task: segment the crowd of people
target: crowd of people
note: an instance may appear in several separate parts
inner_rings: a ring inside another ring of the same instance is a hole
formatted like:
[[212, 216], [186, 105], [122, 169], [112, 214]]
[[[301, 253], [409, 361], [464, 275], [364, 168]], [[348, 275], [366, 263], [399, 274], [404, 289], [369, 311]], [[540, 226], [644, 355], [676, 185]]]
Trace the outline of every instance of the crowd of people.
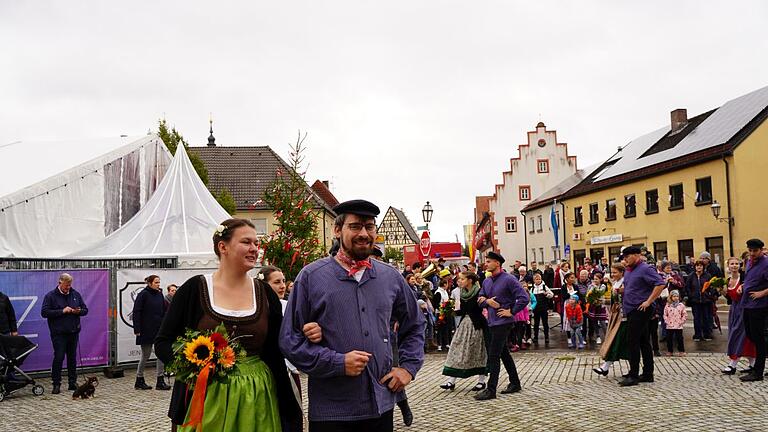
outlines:
[[[554, 327], [566, 333], [569, 349], [597, 348], [604, 363], [592, 371], [605, 377], [617, 360], [628, 360], [630, 369], [618, 384], [628, 386], [654, 381], [654, 356], [661, 355], [659, 342], [666, 342], [666, 355], [685, 355], [684, 329], [690, 307], [694, 324], [693, 342], [711, 339], [716, 325], [716, 303], [721, 295], [730, 303], [728, 326], [728, 362], [723, 374], [742, 372], [741, 381], [762, 381], [765, 366], [768, 311], [768, 260], [762, 240], [749, 239], [744, 257], [728, 259], [725, 274], [705, 251], [690, 267], [654, 259], [645, 249], [627, 246], [613, 264], [604, 258], [593, 264], [588, 257], [573, 270], [568, 262], [526, 266], [518, 260], [505, 269], [506, 259], [496, 251], [487, 252], [483, 264], [448, 265], [441, 260], [427, 264], [413, 263], [402, 272], [380, 260], [382, 253], [373, 246], [379, 209], [368, 201], [356, 200], [338, 204], [334, 231], [337, 242], [330, 255], [303, 268], [293, 284], [277, 266], [263, 266], [255, 278], [250, 275], [258, 255], [258, 235], [250, 220], [226, 219], [213, 236], [213, 249], [219, 260], [218, 270], [191, 278], [178, 288], [171, 284], [164, 296], [158, 275], [147, 276], [146, 286], [136, 297], [132, 315], [137, 344], [142, 352], [136, 375], [135, 389], [152, 389], [144, 380], [144, 369], [154, 348], [157, 356], [156, 390], [169, 390], [163, 367], [174, 359], [173, 343], [189, 329], [207, 331], [223, 324], [229, 333], [237, 335], [246, 353], [233, 373], [208, 385], [201, 417], [190, 417], [191, 384], [174, 379], [169, 412], [174, 430], [303, 431], [302, 397], [308, 398], [309, 431], [392, 431], [394, 406], [398, 406], [406, 426], [414, 421], [405, 390], [421, 369], [426, 351], [447, 351], [440, 388], [453, 391], [459, 378], [475, 378], [475, 400], [496, 399], [502, 365], [510, 382], [500, 394], [523, 391], [512, 353], [538, 345], [543, 334], [544, 348], [550, 347]], [[52, 373], [54, 393], [60, 392], [62, 363], [66, 355], [70, 391], [75, 388], [75, 355], [82, 318], [89, 312], [80, 294], [72, 288], [73, 276], [62, 273], [57, 286], [43, 300], [42, 315], [48, 319], [54, 350]], [[8, 299], [0, 293], [0, 334], [17, 334], [15, 315]], [[298, 371], [308, 374], [308, 389], [302, 389]], [[746, 356], [750, 367], [737, 371], [738, 360]]]
[[[643, 247], [627, 247], [613, 264], [605, 256], [595, 263], [587, 256], [573, 272], [568, 261], [547, 263], [542, 270], [534, 261], [529, 267], [516, 260], [508, 270], [529, 296], [527, 307], [510, 314], [511, 327], [506, 343], [511, 353], [539, 345], [539, 336], [543, 332], [545, 348], [550, 346], [550, 328], [559, 326], [566, 335], [568, 349], [596, 348], [605, 362], [593, 372], [606, 376], [613, 362], [624, 359], [636, 364], [642, 354], [646, 367], [641, 375], [636, 367], [630, 370], [631, 379], [623, 378], [624, 386], [653, 380], [653, 356], [686, 356], [683, 329], [691, 313], [693, 324], [692, 342], [711, 341], [715, 330], [721, 328], [717, 312], [721, 296], [730, 305], [728, 320], [728, 364], [721, 370], [725, 374], [736, 374], [739, 359], [746, 358], [750, 365], [740, 370], [743, 381], [762, 380], [764, 366], [755, 366], [758, 355], [756, 345], [747, 335], [747, 315], [752, 319], [754, 337], [760, 340], [757, 329], [761, 324], [765, 282], [754, 281], [749, 299], [743, 296], [745, 273], [760, 273], [750, 268], [762, 262], [764, 249], [760, 240], [752, 238], [747, 245], [748, 251], [741, 256], [727, 259], [724, 272], [705, 250], [698, 258], [682, 266], [667, 260], [657, 260]], [[440, 387], [447, 390], [454, 389], [456, 379], [477, 376], [477, 384], [473, 390], [485, 390], [486, 375], [478, 372], [476, 364], [491, 355], [489, 323], [509, 312], [492, 305], [491, 310], [475, 307], [479, 293], [474, 292], [475, 281], [479, 283], [492, 276], [495, 266], [487, 262], [479, 267], [473, 262], [462, 266], [439, 259], [428, 264], [426, 274], [423, 265], [418, 262], [406, 267], [402, 274], [415, 294], [426, 321], [425, 352], [449, 349], [444, 374], [449, 377]], [[481, 334], [487, 351], [468, 360], [467, 346], [476, 347], [480, 336], [470, 337], [470, 328]], [[627, 274], [632, 286], [629, 299], [624, 299]], [[460, 326], [465, 317], [470, 317], [472, 325]], [[466, 365], [457, 371], [456, 363]], [[551, 324], [551, 314], [557, 318]], [[491, 251], [488, 256], [499, 256]]]

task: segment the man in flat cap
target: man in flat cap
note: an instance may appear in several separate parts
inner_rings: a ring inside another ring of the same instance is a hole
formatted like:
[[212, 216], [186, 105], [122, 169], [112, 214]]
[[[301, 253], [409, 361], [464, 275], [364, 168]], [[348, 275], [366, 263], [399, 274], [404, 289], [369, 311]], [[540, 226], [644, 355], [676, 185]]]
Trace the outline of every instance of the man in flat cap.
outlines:
[[500, 371], [500, 362], [502, 362], [509, 376], [509, 385], [500, 393], [504, 394], [518, 392], [522, 389], [514, 361], [507, 346], [508, 336], [514, 325], [514, 315], [527, 306], [530, 300], [529, 294], [523, 288], [515, 276], [502, 271], [502, 265], [505, 260], [500, 254], [492, 251], [486, 255], [485, 263], [486, 269], [492, 275], [485, 279], [479, 294], [478, 303], [487, 310], [490, 339], [488, 343], [488, 367], [490, 376], [485, 390], [475, 395], [475, 399], [480, 400], [496, 399], [496, 393]]
[[749, 257], [747, 261], [742, 288], [743, 293], [741, 299], [744, 310], [744, 320], [746, 335], [755, 345], [756, 357], [752, 372], [739, 378], [743, 381], [749, 382], [756, 381], [762, 381], [765, 367], [766, 353], [766, 344], [765, 331], [768, 320], [768, 258], [764, 256], [763, 250], [764, 244], [761, 239], [749, 239], [747, 243]]
[[[334, 234], [340, 245], [337, 255], [320, 259], [303, 268], [297, 277], [281, 329], [280, 347], [287, 359], [299, 369], [308, 374], [309, 432], [336, 431], [393, 431], [393, 405], [404, 398], [404, 390], [422, 366], [425, 322], [412, 291], [400, 274], [392, 266], [370, 259], [376, 234], [375, 218], [379, 213], [378, 207], [368, 201], [354, 200], [339, 204], [333, 209], [338, 215], [335, 221]], [[322, 329], [322, 341], [311, 343], [303, 333], [304, 324], [316, 321]], [[397, 331], [399, 366], [394, 367], [389, 325], [393, 321], [399, 322]]]
[[[630, 246], [623, 249], [622, 257], [626, 264], [624, 276], [623, 314], [627, 317], [627, 344], [629, 352], [629, 373], [619, 384], [623, 386], [633, 386], [641, 382], [654, 382], [654, 369], [653, 352], [650, 344], [649, 323], [653, 313], [653, 303], [658, 298], [665, 286], [664, 282], [653, 265], [648, 264], [642, 257], [641, 249], [635, 246]], [[640, 357], [642, 352], [643, 374], [639, 374]]]

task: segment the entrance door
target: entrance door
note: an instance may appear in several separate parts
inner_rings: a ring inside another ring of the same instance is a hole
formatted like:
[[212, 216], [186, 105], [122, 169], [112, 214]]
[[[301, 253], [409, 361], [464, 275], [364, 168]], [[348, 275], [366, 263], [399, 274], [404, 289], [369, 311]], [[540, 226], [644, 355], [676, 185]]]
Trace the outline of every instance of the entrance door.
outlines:
[[599, 263], [601, 259], [604, 255], [604, 248], [600, 247], [601, 248], [591, 248], [589, 252], [590, 252], [590, 257], [592, 261], [593, 265]]

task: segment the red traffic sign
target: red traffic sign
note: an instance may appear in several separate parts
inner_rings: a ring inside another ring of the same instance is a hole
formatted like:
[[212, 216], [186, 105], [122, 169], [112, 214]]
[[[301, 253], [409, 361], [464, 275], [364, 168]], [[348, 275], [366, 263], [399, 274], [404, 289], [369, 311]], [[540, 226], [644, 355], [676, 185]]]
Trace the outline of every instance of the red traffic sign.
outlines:
[[428, 257], [431, 251], [431, 239], [428, 231], [424, 231], [421, 236], [420, 243], [420, 250], [423, 256]]

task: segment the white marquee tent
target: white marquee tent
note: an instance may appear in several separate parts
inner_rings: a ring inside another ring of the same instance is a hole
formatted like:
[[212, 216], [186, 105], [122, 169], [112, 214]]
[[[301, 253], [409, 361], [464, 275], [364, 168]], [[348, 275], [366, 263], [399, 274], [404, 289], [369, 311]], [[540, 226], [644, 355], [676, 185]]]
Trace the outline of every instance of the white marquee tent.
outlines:
[[210, 193], [195, 171], [184, 148], [180, 145], [165, 176], [154, 194], [143, 208], [128, 222], [101, 242], [72, 255], [78, 257], [123, 258], [134, 258], [178, 256], [181, 266], [207, 266], [214, 262], [215, 257], [212, 250], [212, 235], [218, 225], [230, 216]]
[[171, 155], [157, 135], [151, 134], [146, 136], [45, 142], [19, 141], [0, 145], [0, 256], [36, 258], [67, 255], [98, 242], [117, 229], [134, 216], [152, 195], [170, 163]]

